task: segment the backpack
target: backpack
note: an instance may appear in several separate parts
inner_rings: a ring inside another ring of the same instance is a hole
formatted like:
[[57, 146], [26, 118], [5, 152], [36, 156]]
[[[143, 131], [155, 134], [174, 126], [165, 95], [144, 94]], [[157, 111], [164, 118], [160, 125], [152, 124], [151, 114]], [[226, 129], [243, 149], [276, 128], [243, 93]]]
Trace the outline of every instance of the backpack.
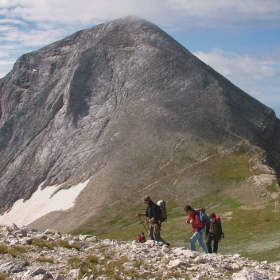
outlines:
[[192, 227], [200, 229], [199, 230], [199, 232], [203, 233], [204, 231], [204, 227], [199, 215], [199, 214], [196, 210], [195, 212], [195, 216], [192, 222]]
[[210, 219], [205, 212], [205, 209], [200, 209], [196, 210], [199, 215], [199, 217], [202, 223], [203, 227], [205, 227], [209, 222], [210, 224]]
[[[220, 223], [221, 223], [221, 219], [220, 215], [216, 215], [216, 220]], [[222, 231], [221, 237], [224, 238], [224, 234]]]
[[145, 236], [141, 237], [141, 234], [138, 234], [136, 237], [136, 242], [138, 243], [142, 243], [146, 242], [146, 240]]
[[159, 200], [156, 204], [159, 206], [160, 210], [161, 218], [161, 222], [167, 222], [167, 217], [166, 204], [163, 200]]

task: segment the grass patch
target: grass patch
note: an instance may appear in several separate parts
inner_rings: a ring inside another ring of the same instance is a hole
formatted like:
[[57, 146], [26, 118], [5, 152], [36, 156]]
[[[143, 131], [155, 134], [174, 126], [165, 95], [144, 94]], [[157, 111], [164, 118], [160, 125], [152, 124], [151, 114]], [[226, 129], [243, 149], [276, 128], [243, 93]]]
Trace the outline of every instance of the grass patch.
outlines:
[[8, 247], [6, 245], [2, 245], [1, 243], [0, 248], [0, 254], [6, 254], [8, 251]]
[[106, 275], [110, 279], [124, 279], [119, 277], [117, 272], [123, 272], [127, 276], [138, 279], [139, 275], [138, 269], [141, 264], [139, 261], [135, 261], [134, 267], [130, 269], [125, 269], [123, 264], [130, 261], [125, 255], [120, 258], [115, 260], [111, 260], [105, 259], [100, 260], [98, 256], [94, 255], [89, 255], [84, 258], [77, 257], [73, 257], [68, 260], [68, 264], [71, 269], [79, 269], [78, 279], [84, 278], [86, 276], [94, 275], [97, 277], [102, 275]]
[[51, 250], [55, 249], [54, 248], [54, 246], [48, 241], [44, 239], [40, 239], [36, 238], [32, 241], [32, 245], [42, 248], [47, 248]]
[[68, 264], [72, 269], [76, 269], [79, 268], [80, 265], [82, 261], [82, 258], [78, 257], [73, 257], [69, 259], [67, 263], [68, 263]]
[[271, 193], [279, 191], [279, 188], [276, 180], [274, 180], [271, 185], [266, 186], [266, 190]]
[[46, 263], [44, 262], [50, 263], [54, 263], [54, 258], [50, 257], [40, 257], [35, 260], [38, 262], [39, 262]]
[[92, 274], [97, 275], [99, 270], [97, 266], [100, 262], [99, 257], [95, 255], [88, 255], [85, 259], [78, 257], [73, 257], [68, 260], [68, 265], [73, 269], [79, 269], [79, 273], [78, 278], [80, 279], [84, 277], [86, 274], [86, 276], [90, 276]]
[[249, 253], [245, 252], [241, 255], [243, 256], [257, 261], [263, 261], [265, 260], [269, 262], [275, 262], [277, 259], [279, 262], [280, 256], [280, 246], [278, 246], [274, 248], [269, 248], [266, 250], [261, 251], [263, 252]]
[[55, 245], [59, 247], [68, 248], [66, 249], [71, 249], [73, 248], [79, 250], [81, 249], [81, 245], [80, 245], [76, 243], [70, 244], [68, 241], [59, 239], [60, 240], [55, 241]]
[[9, 248], [8, 249], [8, 254], [9, 254], [14, 257], [19, 256], [17, 255], [21, 255], [27, 252], [28, 249], [26, 247], [22, 246], [15, 245], [17, 246], [13, 246]]
[[[216, 212], [217, 209], [218, 211], [219, 212], [230, 211], [238, 209], [242, 204], [239, 200], [230, 197], [222, 198], [220, 196], [220, 192], [221, 191], [217, 190], [216, 191], [212, 191], [211, 193], [200, 199], [193, 202], [193, 208], [195, 208], [201, 205], [202, 206], [207, 206], [206, 210], [209, 215], [210, 213], [211, 212]], [[218, 214], [220, 213], [215, 213]]]
[[247, 178], [251, 176], [251, 172], [250, 171], [248, 162], [252, 156], [254, 156], [253, 152], [246, 153], [238, 151], [232, 153], [225, 156], [218, 156], [213, 158], [210, 165], [208, 165], [209, 170], [211, 175], [210, 178], [213, 182], [219, 184], [224, 181], [228, 182], [233, 181], [238, 182]]
[[8, 278], [8, 274], [2, 273], [0, 273], [0, 280], [7, 280], [12, 278]]
[[280, 233], [280, 221], [277, 215], [273, 211], [273, 206], [269, 204], [266, 208], [258, 210], [253, 209], [251, 210], [246, 210], [238, 209], [233, 212], [231, 220], [226, 219], [222, 220], [223, 230], [225, 233], [225, 239], [220, 243], [221, 253], [239, 253], [246, 257], [260, 261], [274, 261], [279, 260], [279, 254], [275, 254], [276, 251], [280, 252], [280, 243], [277, 237]]

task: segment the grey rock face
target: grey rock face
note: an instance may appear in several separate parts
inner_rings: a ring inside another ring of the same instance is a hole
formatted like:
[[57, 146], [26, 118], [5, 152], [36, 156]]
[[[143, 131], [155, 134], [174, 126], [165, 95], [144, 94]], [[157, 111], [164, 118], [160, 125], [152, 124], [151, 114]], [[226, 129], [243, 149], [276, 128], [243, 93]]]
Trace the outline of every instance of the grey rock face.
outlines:
[[[280, 145], [279, 144], [280, 122], [275, 116], [274, 112], [242, 91], [197, 58], [157, 27], [139, 18], [127, 17], [81, 31], [32, 53], [20, 57], [9, 74], [0, 80], [0, 208], [2, 212], [10, 208], [17, 199], [28, 199], [42, 182], [42, 187], [62, 184], [61, 188], [67, 188], [91, 178], [89, 185], [77, 201], [75, 224], [81, 223], [99, 211], [103, 205], [109, 205], [153, 183], [162, 176], [176, 172], [189, 164], [201, 160], [206, 153], [195, 144], [199, 141], [208, 147], [229, 148], [243, 141], [246, 145], [259, 147], [265, 151], [265, 160], [275, 171], [279, 179]], [[178, 163], [168, 170], [160, 168], [167, 162], [178, 143], [183, 143], [188, 157], [180, 158]], [[55, 226], [61, 218], [59, 212], [40, 222], [48, 228], [47, 221]], [[69, 230], [71, 226], [68, 221], [73, 212], [62, 213], [66, 225], [62, 226], [62, 230]], [[181, 195], [182, 186], [177, 189], [166, 191], [178, 196]], [[185, 180], [182, 185], [188, 185]]]

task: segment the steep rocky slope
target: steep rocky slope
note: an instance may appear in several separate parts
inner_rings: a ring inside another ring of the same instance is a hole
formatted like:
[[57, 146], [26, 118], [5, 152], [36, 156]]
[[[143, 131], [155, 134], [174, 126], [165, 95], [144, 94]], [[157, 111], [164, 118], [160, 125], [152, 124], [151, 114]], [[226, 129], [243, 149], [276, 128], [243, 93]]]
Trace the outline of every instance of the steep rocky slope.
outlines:
[[[27, 200], [40, 187], [57, 186], [57, 191], [90, 180], [77, 199], [75, 207], [67, 211], [56, 211], [35, 222], [34, 226], [45, 229], [51, 225], [63, 231], [71, 231], [78, 225], [89, 225], [98, 229], [103, 218], [108, 222], [108, 216], [115, 218], [121, 223], [120, 212], [133, 208], [146, 192], [158, 197], [163, 194], [178, 205], [199, 197], [216, 185], [209, 177], [210, 172], [204, 164], [215, 155], [221, 155], [233, 152], [247, 153], [261, 151], [260, 160], [274, 170], [278, 179], [280, 175], [280, 123], [273, 111], [248, 95], [194, 56], [160, 29], [147, 21], [133, 17], [127, 17], [81, 31], [32, 53], [21, 56], [11, 72], [0, 80], [0, 178], [0, 208], [2, 213], [7, 210], [19, 199]], [[96, 216], [100, 224], [95, 226]]]

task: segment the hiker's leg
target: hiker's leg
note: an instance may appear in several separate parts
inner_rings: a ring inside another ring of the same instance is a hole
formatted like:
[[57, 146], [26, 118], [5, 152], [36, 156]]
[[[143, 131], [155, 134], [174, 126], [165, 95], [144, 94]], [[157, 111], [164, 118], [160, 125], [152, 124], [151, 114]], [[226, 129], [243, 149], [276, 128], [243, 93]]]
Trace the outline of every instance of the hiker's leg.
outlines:
[[190, 243], [189, 241], [191, 251], [196, 251], [196, 246], [195, 244], [201, 234], [199, 232], [195, 232], [191, 238], [190, 239]]
[[217, 253], [218, 249], [218, 241], [219, 243], [218, 239], [214, 239], [213, 244], [213, 252], [216, 253]]
[[199, 233], [200, 236], [199, 236], [197, 240], [200, 246], [204, 252], [205, 253], [207, 254], [208, 252], [207, 248], [203, 240], [203, 235]]
[[208, 235], [206, 243], [208, 252], [211, 253], [212, 253], [212, 236], [210, 235]]
[[151, 226], [149, 226], [149, 238], [152, 240], [154, 240], [154, 228]]
[[154, 236], [156, 241], [163, 242], [165, 244], [166, 244], [168, 243], [164, 241], [160, 235], [160, 227], [156, 227], [155, 229], [154, 227]]

